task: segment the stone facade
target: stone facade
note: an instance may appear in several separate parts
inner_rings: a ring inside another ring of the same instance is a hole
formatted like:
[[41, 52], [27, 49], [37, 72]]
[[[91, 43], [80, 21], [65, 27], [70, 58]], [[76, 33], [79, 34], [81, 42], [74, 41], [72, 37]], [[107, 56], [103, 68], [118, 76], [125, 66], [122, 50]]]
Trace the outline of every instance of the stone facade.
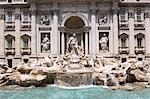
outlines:
[[[66, 53], [67, 43], [68, 39], [74, 33], [78, 34], [77, 35], [79, 45], [84, 49], [84, 54], [96, 56], [103, 55], [108, 58], [119, 57], [121, 60], [123, 62], [131, 58], [135, 58], [139, 60], [150, 59], [150, 6], [150, 0], [87, 0], [4, 0], [0, 2], [0, 62], [7, 62], [11, 66], [16, 64], [22, 61], [27, 62], [31, 61], [42, 60], [48, 53], [54, 56], [63, 55]], [[100, 43], [100, 41], [103, 37], [104, 34], [107, 38], [107, 42], [105, 42], [105, 49], [102, 47], [104, 43]]]

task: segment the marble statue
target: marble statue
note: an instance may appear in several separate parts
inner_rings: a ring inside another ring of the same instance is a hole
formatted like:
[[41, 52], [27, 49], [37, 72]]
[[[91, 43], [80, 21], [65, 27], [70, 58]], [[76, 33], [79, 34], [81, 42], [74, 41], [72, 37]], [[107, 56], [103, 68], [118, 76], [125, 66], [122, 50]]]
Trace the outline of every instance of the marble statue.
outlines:
[[100, 40], [99, 42], [101, 47], [101, 50], [108, 50], [108, 45], [107, 47], [108, 39], [106, 35], [107, 34], [103, 34], [103, 35]]
[[49, 49], [50, 43], [50, 39], [49, 41], [48, 35], [44, 35], [46, 36], [43, 38], [41, 46], [42, 46], [42, 52], [47, 52], [51, 49]]
[[108, 16], [105, 16], [101, 18], [98, 20], [99, 25], [102, 24], [106, 24], [108, 20], [107, 17]]
[[67, 52], [73, 54], [78, 54], [78, 42], [75, 32], [69, 39], [67, 43]]
[[50, 18], [45, 15], [42, 15], [41, 18], [41, 25], [49, 25], [50, 23]]

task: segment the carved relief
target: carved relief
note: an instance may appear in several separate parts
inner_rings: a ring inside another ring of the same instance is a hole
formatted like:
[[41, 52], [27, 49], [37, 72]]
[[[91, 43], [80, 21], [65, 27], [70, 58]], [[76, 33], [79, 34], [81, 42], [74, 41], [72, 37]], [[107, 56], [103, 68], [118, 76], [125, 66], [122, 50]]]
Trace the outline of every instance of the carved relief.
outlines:
[[46, 15], [41, 15], [41, 17], [40, 21], [41, 25], [50, 25], [50, 21], [51, 23], [50, 18], [51, 17], [49, 17]]
[[101, 14], [98, 19], [98, 24], [100, 25], [109, 23], [108, 22], [108, 15], [106, 14]]

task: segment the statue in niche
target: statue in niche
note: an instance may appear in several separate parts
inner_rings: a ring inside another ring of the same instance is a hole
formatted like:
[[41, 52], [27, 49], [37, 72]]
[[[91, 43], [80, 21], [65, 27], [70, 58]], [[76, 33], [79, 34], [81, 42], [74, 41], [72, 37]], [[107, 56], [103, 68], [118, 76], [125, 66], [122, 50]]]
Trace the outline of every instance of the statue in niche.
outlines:
[[101, 25], [101, 24], [105, 24], [109, 21], [108, 20], [107, 16], [104, 16], [98, 20], [98, 24]]
[[41, 46], [42, 46], [42, 52], [48, 52], [50, 49], [50, 41], [48, 37], [48, 35], [44, 35], [46, 36], [43, 38]]
[[73, 34], [69, 39], [67, 43], [67, 52], [71, 54], [74, 54], [79, 55], [80, 53], [80, 56], [82, 52], [83, 54], [83, 51], [81, 47], [81, 46], [78, 45], [78, 41], [75, 33], [73, 33]]
[[41, 18], [41, 25], [50, 25], [50, 18], [45, 15], [42, 15]]
[[99, 42], [101, 47], [101, 50], [106, 51], [108, 50], [108, 45], [107, 47], [108, 39], [105, 33], [104, 33]]

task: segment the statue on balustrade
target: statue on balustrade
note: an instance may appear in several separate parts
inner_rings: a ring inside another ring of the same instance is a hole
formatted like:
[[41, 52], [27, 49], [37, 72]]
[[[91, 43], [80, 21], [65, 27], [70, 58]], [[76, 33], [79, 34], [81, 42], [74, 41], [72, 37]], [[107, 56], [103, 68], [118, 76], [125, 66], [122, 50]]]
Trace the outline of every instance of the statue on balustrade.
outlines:
[[42, 15], [41, 18], [41, 25], [50, 25], [50, 18], [45, 15]]
[[67, 43], [67, 53], [79, 55], [80, 53], [80, 55], [83, 54], [83, 50], [82, 50], [81, 46], [78, 45], [78, 41], [75, 33], [73, 33], [73, 34], [69, 39]]
[[101, 50], [106, 51], [108, 50], [108, 44], [107, 46], [108, 40], [108, 39], [106, 35], [107, 34], [103, 34], [103, 35], [99, 41], [101, 48]]
[[46, 36], [43, 38], [41, 46], [42, 46], [42, 52], [49, 52], [50, 50], [50, 41], [48, 37], [48, 35], [44, 35]]

